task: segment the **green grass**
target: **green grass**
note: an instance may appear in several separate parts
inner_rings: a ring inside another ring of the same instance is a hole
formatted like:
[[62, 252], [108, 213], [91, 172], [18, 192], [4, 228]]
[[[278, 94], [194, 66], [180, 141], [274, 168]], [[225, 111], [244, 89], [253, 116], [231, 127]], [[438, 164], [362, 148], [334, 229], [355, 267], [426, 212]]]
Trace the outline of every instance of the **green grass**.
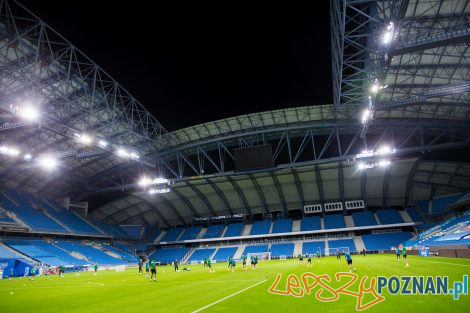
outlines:
[[[137, 269], [130, 269], [124, 272], [102, 271], [96, 276], [91, 273], [67, 274], [62, 278], [56, 276], [38, 277], [33, 281], [19, 278], [0, 281], [0, 313], [16, 312], [84, 312], [88, 313], [99, 312], [191, 312], [262, 281], [266, 281], [254, 287], [207, 308], [203, 312], [327, 312], [355, 312], [356, 298], [342, 293], [337, 301], [324, 303], [317, 300], [314, 294], [319, 288], [315, 288], [312, 294], [300, 298], [270, 294], [268, 290], [275, 280], [277, 273], [284, 274], [277, 289], [285, 290], [286, 275], [295, 274], [300, 277], [302, 273], [329, 274], [333, 281], [329, 285], [336, 288], [344, 284], [334, 280], [334, 274], [348, 270], [344, 260], [337, 261], [335, 257], [322, 258], [320, 263], [315, 261], [312, 268], [301, 267], [296, 260], [261, 262], [259, 270], [241, 271], [241, 264], [237, 263], [235, 273], [227, 272], [225, 264], [214, 264], [215, 273], [211, 273], [200, 265], [190, 266], [191, 272], [174, 272], [170, 266], [158, 267], [158, 283], [151, 282], [142, 275], [137, 275]], [[470, 260], [460, 259], [409, 257], [410, 267], [405, 268], [403, 261], [396, 261], [394, 255], [370, 255], [366, 257], [355, 255], [354, 260], [359, 278], [365, 275], [369, 277], [384, 276], [449, 276], [449, 286], [453, 287], [453, 281], [461, 281], [463, 276], [470, 274]], [[470, 295], [461, 295], [459, 301], [454, 301], [451, 295], [390, 295], [386, 290], [384, 301], [363, 312], [470, 312]], [[358, 291], [359, 281], [348, 289]], [[363, 301], [371, 301], [374, 297], [369, 293]], [[325, 292], [324, 296], [332, 296]]]

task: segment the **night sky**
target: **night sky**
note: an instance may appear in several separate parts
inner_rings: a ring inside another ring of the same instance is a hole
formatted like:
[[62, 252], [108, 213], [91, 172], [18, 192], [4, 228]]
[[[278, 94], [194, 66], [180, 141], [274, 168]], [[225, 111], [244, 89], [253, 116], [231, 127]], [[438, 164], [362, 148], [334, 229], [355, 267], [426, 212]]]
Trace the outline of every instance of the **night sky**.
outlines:
[[112, 76], [146, 107], [169, 131], [223, 118], [255, 112], [291, 107], [332, 103], [329, 9], [327, 0], [307, 1], [219, 1], [215, 2], [197, 1], [110, 1], [18, 0], [86, 54]]

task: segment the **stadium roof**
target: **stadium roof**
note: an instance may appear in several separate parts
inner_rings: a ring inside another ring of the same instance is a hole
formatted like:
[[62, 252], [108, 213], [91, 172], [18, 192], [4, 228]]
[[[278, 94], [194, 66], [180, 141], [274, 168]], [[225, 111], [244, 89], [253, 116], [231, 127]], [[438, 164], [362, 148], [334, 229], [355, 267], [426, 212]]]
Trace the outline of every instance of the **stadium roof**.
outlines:
[[[169, 133], [143, 106], [96, 64], [41, 20], [14, 1], [0, 0], [0, 129], [2, 146], [19, 149], [22, 153], [15, 157], [1, 154], [0, 179], [2, 186], [18, 188], [55, 197], [67, 196], [77, 201], [114, 191], [126, 191], [133, 194], [104, 205], [92, 214], [97, 218], [109, 217], [120, 224], [144, 217], [149, 221], [160, 220], [163, 224], [188, 223], [191, 217], [243, 212], [252, 213], [299, 208], [308, 203], [364, 198], [370, 206], [406, 205], [417, 199], [443, 193], [468, 189], [468, 164], [420, 159], [422, 154], [435, 151], [468, 148], [470, 136], [469, 69], [470, 7], [467, 1], [331, 1], [334, 104], [262, 112], [224, 119], [175, 131]], [[234, 171], [233, 149], [267, 143], [272, 145], [275, 168], [241, 174]], [[366, 174], [358, 174], [356, 156], [364, 150], [378, 150], [383, 144], [395, 148], [393, 170], [372, 169]], [[171, 193], [151, 196], [140, 194], [137, 182], [143, 176], [164, 176], [172, 180]], [[59, 169], [45, 173], [38, 166], [46, 154], [58, 159]], [[21, 117], [27, 102], [40, 109], [39, 121], [28, 121]], [[91, 136], [95, 140], [90, 143], [83, 142], [84, 136]], [[425, 191], [419, 191], [418, 185], [424, 186]]]

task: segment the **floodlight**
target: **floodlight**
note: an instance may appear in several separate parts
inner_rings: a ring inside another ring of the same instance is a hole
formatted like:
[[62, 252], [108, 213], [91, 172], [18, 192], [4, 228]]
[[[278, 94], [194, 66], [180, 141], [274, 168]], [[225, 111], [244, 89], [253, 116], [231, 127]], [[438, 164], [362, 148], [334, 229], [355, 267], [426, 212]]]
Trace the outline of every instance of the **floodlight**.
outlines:
[[87, 145], [91, 144], [93, 142], [93, 138], [89, 135], [85, 134], [78, 134], [76, 133], [74, 134], [77, 139], [76, 140], [81, 143]]
[[131, 152], [130, 155], [131, 158], [135, 159], [139, 159], [140, 157], [137, 153], [133, 152]]
[[57, 165], [57, 161], [54, 157], [50, 156], [45, 156], [40, 159], [39, 160], [39, 164], [46, 169], [50, 170], [51, 169], [55, 168]]
[[377, 151], [377, 155], [386, 155], [392, 153], [392, 149], [388, 146], [387, 145], [380, 147]]
[[371, 93], [376, 94], [378, 91], [380, 86], [379, 85], [376, 81], [370, 88]]
[[28, 153], [26, 153], [23, 157], [24, 160], [29, 161], [32, 159], [32, 155]]
[[357, 153], [356, 158], [361, 158], [370, 157], [374, 155], [373, 151], [371, 150], [364, 150], [362, 151], [360, 151], [362, 152], [358, 154]]
[[381, 160], [378, 162], [378, 166], [381, 167], [388, 167], [390, 164], [391, 166], [391, 162], [388, 160]]
[[144, 186], [144, 187], [149, 185], [152, 184], [152, 180], [151, 179], [147, 177], [144, 177], [140, 179], [139, 184], [139, 185]]
[[39, 116], [39, 111], [35, 108], [29, 103], [26, 103], [25, 105], [18, 109], [18, 115], [22, 118], [28, 121], [34, 121], [38, 120]]
[[126, 158], [130, 157], [129, 153], [124, 149], [120, 148], [119, 148], [116, 153], [117, 155], [121, 157]]
[[9, 147], [4, 145], [5, 146], [0, 146], [0, 153], [10, 156], [16, 156], [20, 154], [20, 151], [17, 149], [13, 147]]
[[358, 164], [358, 169], [361, 170], [365, 169], [366, 168], [366, 164], [361, 162], [361, 163]]
[[363, 123], [367, 122], [370, 118], [371, 112], [371, 110], [367, 109], [365, 110], [364, 111], [362, 117], [362, 123]]
[[105, 147], [109, 144], [104, 140], [99, 140], [98, 143], [99, 146], [104, 148]]
[[159, 189], [151, 189], [149, 190], [149, 194], [154, 195], [152, 194], [157, 194], [166, 193], [170, 192], [170, 189], [168, 188], [161, 188]]
[[383, 44], [386, 45], [390, 44], [393, 38], [393, 32], [392, 30], [388, 30], [384, 32], [381, 39]]

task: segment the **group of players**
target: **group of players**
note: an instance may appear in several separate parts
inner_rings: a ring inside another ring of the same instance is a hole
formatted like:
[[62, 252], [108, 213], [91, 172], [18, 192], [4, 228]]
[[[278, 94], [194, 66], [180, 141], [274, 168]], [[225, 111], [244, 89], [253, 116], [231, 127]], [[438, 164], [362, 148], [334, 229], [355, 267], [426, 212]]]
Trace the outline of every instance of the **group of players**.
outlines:
[[[157, 263], [154, 259], [150, 259], [145, 262], [146, 277], [148, 277], [150, 270], [151, 274], [150, 281], [157, 282], [156, 275], [157, 272], [156, 267]], [[301, 266], [305, 264], [304, 258], [307, 263], [307, 267], [312, 267], [312, 256], [315, 256], [320, 263], [321, 252], [318, 249], [315, 255], [306, 253], [298, 255], [298, 259]], [[407, 259], [407, 252], [406, 248], [400, 245], [400, 246], [396, 248], [396, 257], [399, 261], [402, 256], [406, 263], [406, 267], [410, 266]], [[349, 272], [356, 271], [355, 265], [353, 265], [352, 257], [348, 250], [346, 249], [342, 251], [348, 266]], [[231, 255], [227, 261], [228, 265], [227, 270], [234, 272], [236, 261]], [[210, 272], [214, 272], [212, 265], [212, 260], [206, 256], [203, 261], [203, 266], [209, 268]], [[257, 269], [259, 260], [257, 255], [255, 255], [250, 257], [251, 266], [253, 269]], [[247, 269], [247, 261], [248, 257], [246, 255], [242, 255], [242, 267], [245, 272]], [[144, 262], [141, 258], [138, 264], [139, 274], [143, 274], [143, 269]], [[179, 273], [179, 263], [176, 259], [173, 263], [175, 271]], [[341, 260], [341, 251], [336, 248], [336, 254], [337, 260]], [[364, 248], [361, 254], [366, 255]], [[96, 273], [96, 266], [95, 271]]]
[[[235, 267], [236, 265], [236, 261], [231, 255], [227, 260], [228, 265], [227, 270], [234, 272]], [[204, 267], [208, 267], [210, 271], [210, 272], [214, 272], [213, 268], [212, 267], [212, 263], [211, 259], [206, 257], [203, 261]], [[259, 261], [258, 257], [255, 255], [256, 256], [251, 256], [250, 260], [251, 262], [251, 268], [256, 269], [258, 265], [258, 261]], [[243, 270], [247, 271], [247, 256], [243, 255], [242, 256], [242, 262]]]

